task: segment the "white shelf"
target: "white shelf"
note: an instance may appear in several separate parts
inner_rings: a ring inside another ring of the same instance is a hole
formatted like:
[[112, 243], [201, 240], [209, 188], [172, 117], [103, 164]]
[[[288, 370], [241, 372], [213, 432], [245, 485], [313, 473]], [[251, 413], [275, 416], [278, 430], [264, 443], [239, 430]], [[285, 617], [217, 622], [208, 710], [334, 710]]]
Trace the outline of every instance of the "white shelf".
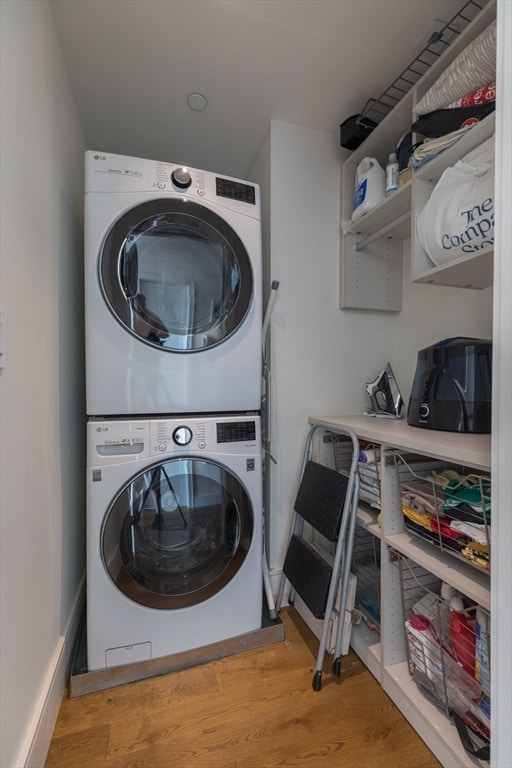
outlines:
[[489, 288], [493, 283], [494, 248], [490, 247], [463, 256], [435, 267], [422, 247], [417, 236], [414, 223], [421, 210], [427, 202], [436, 183], [446, 169], [454, 165], [454, 163], [494, 134], [495, 124], [494, 112], [475, 125], [455, 144], [433, 159], [425, 166], [415, 173], [413, 183], [413, 220], [411, 234], [412, 239], [411, 256], [411, 278], [413, 282], [476, 289]]
[[386, 667], [383, 672], [382, 683], [383, 688], [406, 717], [420, 736], [442, 764], [451, 768], [468, 768], [473, 765], [481, 768], [489, 764], [484, 761], [480, 761], [468, 754], [463, 747], [454, 724], [433, 704], [423, 695], [409, 673], [407, 662], [403, 662]]
[[374, 537], [381, 539], [381, 528], [377, 521], [377, 510], [373, 513], [369, 512], [366, 508], [359, 507], [357, 511], [357, 519], [359, 526], [370, 532]]
[[[389, 224], [397, 221], [411, 210], [411, 182], [409, 181], [401, 187], [393, 194], [385, 199], [375, 207], [362, 216], [357, 223], [349, 225], [348, 230], [350, 234], [360, 235], [357, 241], [362, 240], [363, 235], [367, 236], [377, 232]], [[404, 223], [399, 224], [394, 228], [386, 232], [385, 238], [395, 238], [402, 241], [410, 236], [411, 227], [410, 218]]]
[[353, 624], [352, 627], [350, 645], [372, 674], [379, 682], [382, 682], [382, 668], [381, 649], [380, 634], [375, 630], [371, 630], [366, 624], [362, 618], [360, 624]]
[[469, 256], [456, 259], [442, 266], [430, 268], [415, 274], [412, 282], [467, 288], [480, 289], [491, 287], [493, 283], [494, 248], [487, 248]]
[[437, 578], [450, 584], [487, 611], [491, 609], [490, 574], [448, 551], [443, 551], [432, 543], [405, 531], [400, 492], [392, 467], [384, 459], [386, 452], [392, 450], [418, 454], [489, 473], [491, 465], [491, 436], [431, 431], [409, 426], [406, 421], [362, 416], [309, 416], [310, 425], [332, 432], [349, 430], [362, 439], [381, 446], [381, 495], [383, 534], [374, 514], [362, 505], [357, 512], [358, 525], [381, 541], [381, 572], [381, 621], [380, 634], [372, 631], [362, 622], [352, 628], [351, 645], [441, 763], [448, 768], [467, 768], [473, 765], [482, 767], [482, 763], [472, 759], [463, 747], [454, 724], [422, 694], [409, 674], [404, 624], [404, 611], [400, 572], [394, 561], [398, 555], [407, 558]]
[[421, 566], [439, 578], [455, 587], [471, 600], [480, 605], [488, 611], [490, 610], [490, 574], [463, 561], [451, 554], [443, 552], [433, 544], [406, 532], [385, 537], [386, 544], [394, 550], [410, 558], [417, 564]]
[[402, 242], [411, 237], [411, 281], [417, 283], [450, 286], [468, 289], [485, 289], [493, 284], [493, 249], [487, 249], [435, 268], [421, 246], [416, 235], [415, 221], [444, 170], [493, 135], [495, 126], [495, 115], [491, 114], [475, 125], [453, 145], [413, 173], [412, 179], [391, 196], [366, 213], [356, 224], [351, 224], [354, 184], [357, 166], [364, 157], [375, 157], [384, 169], [390, 152], [394, 150], [401, 137], [410, 130], [415, 118], [413, 107], [435, 82], [443, 70], [463, 48], [490, 24], [495, 16], [496, 8], [495, 1], [491, 0], [394, 108], [343, 164], [341, 179], [341, 222], [342, 232], [340, 252], [340, 308], [400, 311], [402, 304], [401, 287], [403, 260]]
[[387, 447], [416, 453], [488, 472], [491, 467], [491, 435], [483, 435], [444, 432], [412, 427], [403, 419], [398, 420], [374, 417], [349, 415], [351, 416], [310, 416], [308, 420], [311, 425], [317, 425], [333, 430], [348, 427], [361, 438]]
[[494, 134], [495, 126], [495, 114], [493, 113], [472, 126], [470, 130], [454, 144], [439, 155], [432, 159], [424, 166], [415, 171], [414, 178], [427, 181], [437, 181], [445, 170], [449, 167], [453, 166], [461, 157], [477, 147]]

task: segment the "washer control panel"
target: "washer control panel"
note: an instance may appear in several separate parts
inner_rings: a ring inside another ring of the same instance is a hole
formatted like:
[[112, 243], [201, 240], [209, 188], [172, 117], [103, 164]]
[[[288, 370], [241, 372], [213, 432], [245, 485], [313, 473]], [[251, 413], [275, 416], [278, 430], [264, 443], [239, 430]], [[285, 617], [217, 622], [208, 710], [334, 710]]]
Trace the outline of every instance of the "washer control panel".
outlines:
[[206, 447], [206, 435], [207, 431], [205, 422], [199, 421], [191, 421], [183, 422], [174, 420], [151, 420], [150, 424], [151, 436], [151, 453], [155, 454], [183, 452], [184, 449], [191, 452], [197, 450], [204, 450]]
[[260, 417], [256, 415], [230, 416], [160, 419], [156, 418], [135, 420], [116, 419], [110, 420], [92, 419], [87, 423], [88, 441], [88, 466], [97, 466], [133, 460], [137, 461], [145, 457], [159, 457], [167, 455], [196, 455], [209, 452], [213, 454], [247, 454], [253, 456], [261, 453], [261, 436]]
[[161, 420], [155, 419], [150, 420], [150, 455], [199, 453], [206, 452], [217, 452], [229, 454], [260, 451], [260, 422], [259, 417], [249, 417], [215, 417], [194, 419], [189, 417], [182, 421], [177, 419]]
[[217, 441], [219, 443], [248, 442], [256, 440], [256, 422], [253, 420], [245, 420], [241, 421], [237, 421], [221, 422], [216, 425]]
[[173, 432], [173, 441], [178, 445], [188, 445], [192, 441], [193, 435], [192, 430], [187, 426], [178, 426]]
[[138, 459], [149, 455], [149, 425], [147, 420], [137, 420], [127, 421], [123, 420], [107, 421], [91, 419], [87, 425], [87, 451], [88, 465], [115, 463], [127, 458], [133, 458]]

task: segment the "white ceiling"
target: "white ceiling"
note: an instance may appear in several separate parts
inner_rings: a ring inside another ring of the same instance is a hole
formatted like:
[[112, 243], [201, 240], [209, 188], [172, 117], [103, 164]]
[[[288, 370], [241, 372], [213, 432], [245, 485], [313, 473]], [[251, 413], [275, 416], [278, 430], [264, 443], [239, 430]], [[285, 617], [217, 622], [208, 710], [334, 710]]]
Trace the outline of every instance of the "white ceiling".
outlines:
[[[361, 111], [368, 99], [378, 97], [418, 53], [416, 46], [434, 19], [450, 20], [464, 4], [464, 0], [50, 0], [81, 117], [87, 148], [172, 162], [245, 178], [274, 118], [338, 135], [340, 122]], [[208, 101], [205, 111], [195, 113], [187, 105], [188, 93], [202, 93]], [[340, 160], [346, 154], [340, 147]]]

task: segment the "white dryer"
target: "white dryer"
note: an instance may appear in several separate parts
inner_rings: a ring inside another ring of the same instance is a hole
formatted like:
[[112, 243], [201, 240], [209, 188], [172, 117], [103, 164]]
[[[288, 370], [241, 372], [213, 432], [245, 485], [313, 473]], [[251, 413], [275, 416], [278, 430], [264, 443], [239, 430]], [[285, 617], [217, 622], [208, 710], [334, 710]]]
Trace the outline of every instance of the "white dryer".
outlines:
[[260, 410], [261, 404], [262, 354], [262, 283], [260, 193], [258, 185], [207, 172], [155, 161], [89, 151], [85, 155], [85, 297], [87, 414], [100, 416], [146, 414], [212, 413]]
[[87, 643], [89, 671], [165, 656], [223, 641], [262, 628], [262, 467], [260, 417], [236, 414], [232, 416], [175, 419], [89, 420], [87, 426], [88, 456], [87, 479]]

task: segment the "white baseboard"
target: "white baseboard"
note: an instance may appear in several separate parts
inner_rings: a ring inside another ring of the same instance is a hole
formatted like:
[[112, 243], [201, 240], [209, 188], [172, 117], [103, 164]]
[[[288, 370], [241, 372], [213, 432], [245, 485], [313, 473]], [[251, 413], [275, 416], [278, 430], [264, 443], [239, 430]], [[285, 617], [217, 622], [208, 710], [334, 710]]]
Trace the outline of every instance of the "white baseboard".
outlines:
[[25, 737], [18, 754], [16, 764], [25, 768], [42, 768], [45, 762], [62, 699], [67, 683], [85, 597], [85, 572], [77, 588], [73, 602], [63, 629], [63, 633], [59, 638], [46, 675], [30, 721], [27, 726]]

